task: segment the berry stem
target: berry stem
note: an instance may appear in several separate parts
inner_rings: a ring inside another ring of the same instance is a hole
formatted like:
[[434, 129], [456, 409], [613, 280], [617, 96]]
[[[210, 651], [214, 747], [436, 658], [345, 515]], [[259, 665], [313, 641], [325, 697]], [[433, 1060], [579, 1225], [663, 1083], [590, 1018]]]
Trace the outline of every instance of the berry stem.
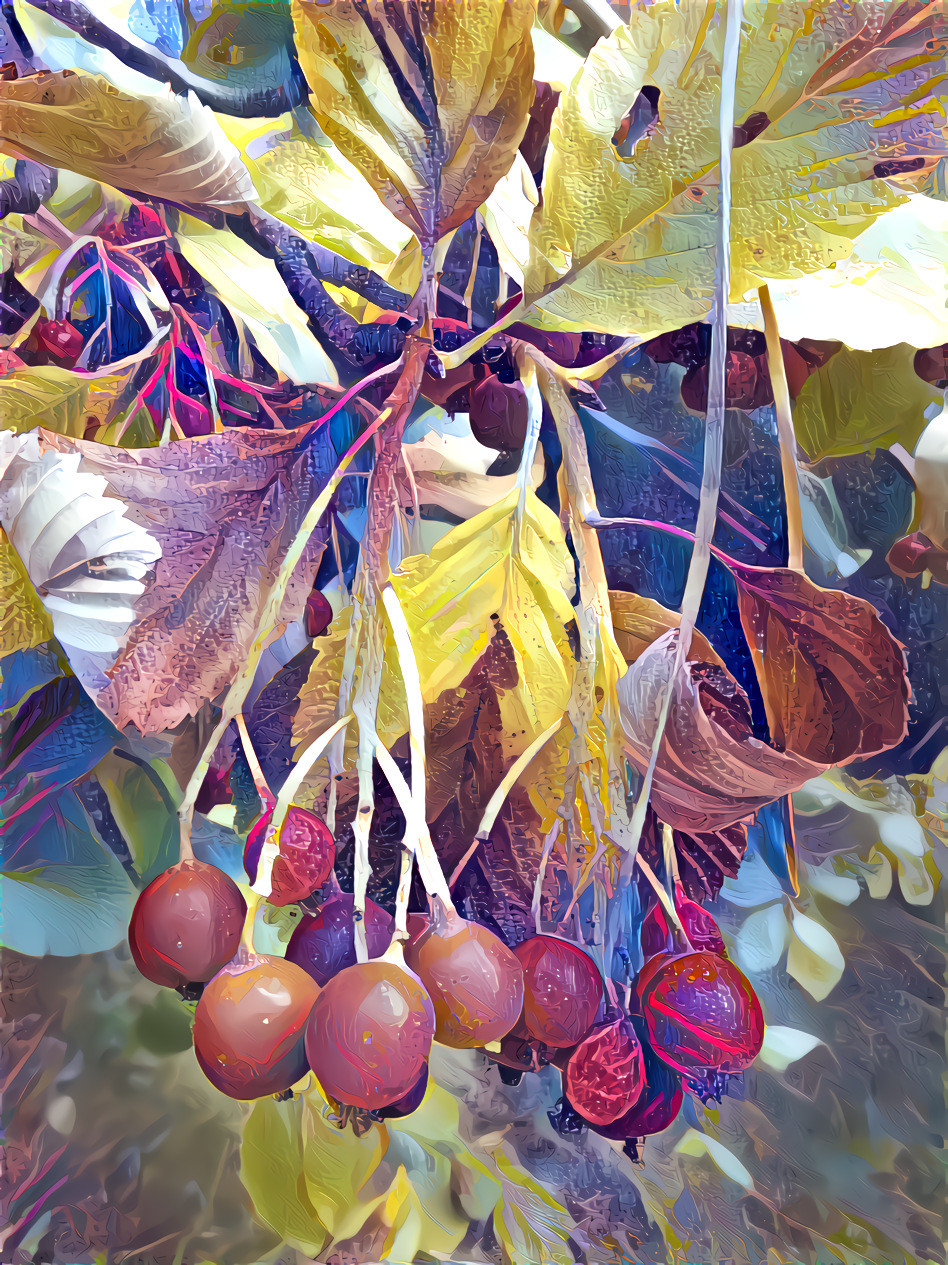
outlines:
[[665, 887], [641, 853], [637, 852], [635, 858], [636, 863], [655, 892], [670, 922], [683, 938], [685, 943], [690, 946], [690, 942], [677, 910]]
[[788, 568], [803, 574], [803, 534], [798, 472], [798, 449], [793, 422], [791, 402], [775, 314], [768, 286], [764, 285], [757, 290], [764, 321], [764, 329], [767, 346], [767, 362], [774, 396], [786, 510], [788, 546]]
[[254, 942], [254, 930], [257, 911], [264, 899], [253, 887], [246, 896], [247, 911], [241, 935], [239, 954], [245, 961], [253, 957], [255, 953]]
[[235, 718], [235, 723], [241, 742], [244, 755], [250, 769], [253, 781], [264, 811], [273, 804], [274, 798], [267, 783], [249, 733], [242, 710]]

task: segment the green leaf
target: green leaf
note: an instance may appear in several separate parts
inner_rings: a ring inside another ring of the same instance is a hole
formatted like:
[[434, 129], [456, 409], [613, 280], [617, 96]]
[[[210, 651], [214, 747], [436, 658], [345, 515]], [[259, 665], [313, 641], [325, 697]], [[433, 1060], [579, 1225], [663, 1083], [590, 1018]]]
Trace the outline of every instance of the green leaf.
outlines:
[[516, 1166], [502, 1146], [492, 1154], [502, 1185], [502, 1194], [494, 1211], [494, 1231], [503, 1249], [507, 1265], [531, 1265], [535, 1262], [542, 1262], [546, 1265], [569, 1265], [575, 1258], [566, 1241], [575, 1224], [563, 1206], [550, 1196], [544, 1188]]
[[783, 1072], [790, 1064], [799, 1060], [823, 1043], [820, 1038], [797, 1029], [776, 1025], [767, 1025], [763, 1044], [759, 1056], [760, 1061], [778, 1072]]
[[689, 1129], [674, 1148], [677, 1153], [692, 1157], [709, 1156], [718, 1168], [730, 1179], [748, 1190], [754, 1190], [754, 1181], [749, 1171], [739, 1159], [721, 1143], [715, 1139], [694, 1129]]
[[326, 1119], [330, 1108], [315, 1085], [302, 1095], [301, 1125], [303, 1181], [307, 1202], [332, 1239], [339, 1240], [357, 1234], [384, 1196], [372, 1196], [364, 1189], [379, 1166], [385, 1149], [383, 1128], [373, 1124], [363, 1136], [357, 1137], [351, 1128], [337, 1128]]
[[88, 418], [105, 425], [119, 415], [126, 405], [124, 394], [138, 366], [138, 362], [127, 365], [119, 371], [98, 375], [81, 373], [52, 366], [19, 369], [0, 380], [0, 414], [5, 428], [24, 433], [40, 426], [74, 438], [83, 438]]
[[[630, 22], [596, 44], [554, 115], [539, 212], [531, 224], [531, 257], [524, 281], [524, 307], [535, 304], [567, 326], [648, 337], [702, 318], [709, 310], [713, 284], [719, 153], [718, 122], [724, 35], [723, 0], [697, 5], [662, 1], [633, 7]], [[833, 0], [749, 0], [745, 3], [736, 99], [739, 144], [733, 149], [732, 296], [737, 300], [764, 280], [790, 277], [828, 266], [849, 254], [852, 238], [903, 197], [893, 181], [877, 177], [877, 169], [908, 187], [923, 182], [927, 169], [945, 150], [937, 91], [943, 75], [948, 20], [939, 4], [920, 4], [909, 15], [897, 0], [879, 4]], [[644, 85], [659, 88], [658, 116], [630, 150], [613, 142]], [[900, 73], [909, 64], [928, 80]]]
[[26, 572], [24, 565], [4, 532], [0, 528], [0, 658], [17, 651], [31, 649], [52, 639], [52, 622]]
[[164, 786], [157, 771], [148, 772], [138, 764], [129, 761], [113, 751], [96, 766], [95, 776], [107, 795], [112, 813], [132, 856], [136, 870], [145, 884], [177, 860], [179, 829], [174, 802], [169, 789]]
[[842, 348], [807, 380], [794, 408], [794, 426], [799, 443], [811, 459], [857, 453], [898, 442], [911, 452], [927, 424], [926, 409], [940, 400], [942, 394], [915, 374], [913, 365], [915, 349], [903, 343], [877, 351], [863, 352]]

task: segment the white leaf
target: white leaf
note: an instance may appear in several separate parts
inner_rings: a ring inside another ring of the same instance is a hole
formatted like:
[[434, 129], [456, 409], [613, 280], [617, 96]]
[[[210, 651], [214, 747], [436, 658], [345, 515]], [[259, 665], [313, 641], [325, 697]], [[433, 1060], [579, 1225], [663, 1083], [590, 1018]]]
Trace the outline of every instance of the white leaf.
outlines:
[[787, 968], [790, 975], [799, 983], [818, 1001], [824, 1000], [839, 981], [845, 968], [845, 961], [835, 940], [827, 929], [809, 917], [795, 910], [792, 921], [792, 932], [788, 953]]
[[773, 968], [781, 958], [789, 940], [790, 929], [783, 903], [777, 902], [749, 913], [741, 925], [734, 942], [734, 955], [738, 964], [743, 971], [750, 974], [759, 973]]
[[837, 874], [827, 866], [807, 867], [806, 884], [809, 890], [825, 896], [837, 903], [846, 906], [852, 904], [860, 895], [860, 886], [858, 880], [852, 876]]
[[17, 552], [52, 621], [54, 633], [65, 649], [95, 655], [115, 655], [133, 621], [135, 599], [145, 591], [144, 577], [162, 553], [157, 541], [142, 527], [127, 520], [122, 502], [105, 494], [107, 486], [104, 478], [81, 471], [79, 453], [62, 454], [42, 447], [36, 433], [21, 435], [6, 431], [0, 432], [0, 470], [4, 477], [0, 494], [0, 523]]
[[764, 1063], [778, 1072], [783, 1072], [792, 1063], [798, 1060], [823, 1043], [820, 1039], [803, 1031], [783, 1026], [767, 1025], [763, 1045], [758, 1057]]
[[697, 1157], [708, 1155], [725, 1175], [748, 1190], [754, 1190], [754, 1181], [749, 1171], [737, 1157], [718, 1141], [693, 1129], [689, 1129], [674, 1148], [676, 1152], [688, 1156]]

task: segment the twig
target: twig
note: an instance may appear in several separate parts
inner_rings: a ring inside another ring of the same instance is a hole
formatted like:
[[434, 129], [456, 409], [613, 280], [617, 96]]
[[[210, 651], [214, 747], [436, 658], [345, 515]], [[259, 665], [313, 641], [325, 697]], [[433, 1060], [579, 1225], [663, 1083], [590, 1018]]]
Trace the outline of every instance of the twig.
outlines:
[[774, 396], [786, 509], [788, 546], [788, 568], [803, 573], [803, 532], [797, 461], [798, 450], [793, 421], [791, 403], [776, 318], [768, 286], [763, 284], [757, 292], [763, 314], [767, 351], [767, 362]]
[[252, 743], [242, 710], [235, 718], [235, 724], [240, 738], [244, 756], [250, 769], [253, 781], [264, 810], [273, 804], [274, 798], [267, 783]]

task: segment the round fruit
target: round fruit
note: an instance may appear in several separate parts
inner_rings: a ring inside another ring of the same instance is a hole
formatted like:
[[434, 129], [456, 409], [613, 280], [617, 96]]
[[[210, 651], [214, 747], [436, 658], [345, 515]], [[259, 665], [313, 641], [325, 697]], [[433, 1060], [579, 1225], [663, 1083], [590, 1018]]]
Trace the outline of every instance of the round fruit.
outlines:
[[641, 1045], [628, 1019], [622, 1017], [593, 1030], [574, 1050], [566, 1065], [565, 1086], [569, 1101], [581, 1116], [591, 1123], [608, 1124], [628, 1112], [641, 1096], [645, 1082], [644, 1058]]
[[602, 1136], [616, 1140], [628, 1140], [652, 1135], [662, 1132], [677, 1118], [683, 1104], [683, 1094], [679, 1077], [650, 1050], [644, 1046], [645, 1085], [637, 1101], [624, 1113], [615, 1120], [604, 1125], [593, 1123], [591, 1127]]
[[413, 1089], [426, 1064], [435, 1030], [434, 1011], [430, 999], [416, 976], [392, 961], [378, 960], [348, 967], [333, 978], [320, 993], [309, 1020], [305, 1037], [307, 1058], [325, 1093], [342, 1104], [374, 1110], [395, 1104]]
[[[357, 963], [353, 917], [354, 896], [341, 892], [324, 903], [318, 914], [304, 917], [294, 931], [287, 946], [286, 959], [301, 967], [320, 985], [324, 985], [342, 970]], [[380, 956], [389, 945], [394, 924], [391, 916], [368, 898], [365, 904], [365, 925], [368, 955], [371, 959]]]
[[658, 955], [642, 968], [636, 985], [651, 1042], [657, 1054], [673, 1068], [691, 1077], [713, 1072], [733, 1074], [744, 1071], [758, 1055], [764, 1038], [764, 1021], [759, 1002], [747, 978], [728, 959], [708, 952], [694, 952], [678, 956]]
[[174, 988], [210, 980], [237, 953], [246, 912], [246, 904], [236, 884], [224, 873], [212, 865], [189, 859], [171, 867], [152, 881], [138, 897], [129, 925], [129, 943], [133, 958], [141, 974], [156, 984]]
[[235, 1099], [246, 1100], [284, 1092], [303, 1077], [308, 1069], [304, 1046], [304, 1027], [320, 991], [306, 972], [278, 957], [255, 955], [244, 961], [233, 962], [209, 983], [196, 1008], [193, 1032], [194, 1048], [199, 1063], [207, 1078], [222, 1092]]
[[469, 415], [471, 429], [475, 439], [482, 444], [493, 449], [512, 451], [523, 447], [527, 435], [529, 412], [525, 389], [520, 381], [503, 382], [496, 374], [491, 374], [476, 382], [471, 388], [469, 396]]
[[[320, 890], [331, 874], [335, 860], [335, 842], [327, 826], [311, 812], [296, 805], [291, 805], [277, 837], [279, 852], [272, 867], [269, 903], [282, 906], [303, 900]], [[252, 884], [256, 881], [259, 861], [272, 813], [272, 808], [259, 817], [250, 831], [245, 848], [244, 863]]]
[[308, 598], [303, 616], [304, 627], [308, 637], [314, 638], [325, 632], [333, 618], [333, 610], [329, 601], [321, 591], [314, 589]]
[[602, 981], [598, 970], [589, 956], [573, 943], [550, 936], [540, 935], [524, 941], [513, 950], [524, 971], [524, 1005], [521, 1022], [529, 1037], [553, 1047], [565, 1047], [577, 1044], [584, 1038], [595, 1020], [602, 997]]
[[406, 961], [419, 977], [430, 995], [435, 1010], [437, 1041], [454, 1048], [475, 1048], [501, 1039], [511, 1031], [521, 1012], [524, 996], [523, 970], [517, 958], [489, 928], [462, 919], [454, 910], [445, 913], [439, 910], [431, 927], [416, 941], [406, 948]]
[[[686, 897], [681, 886], [676, 884], [675, 895], [675, 906], [692, 949], [726, 956], [726, 949], [717, 924], [708, 912], [695, 902]], [[687, 948], [684, 944], [677, 943], [679, 933], [670, 927], [668, 917], [661, 903], [657, 902], [643, 922], [641, 933], [641, 948], [646, 961], [657, 954]]]

